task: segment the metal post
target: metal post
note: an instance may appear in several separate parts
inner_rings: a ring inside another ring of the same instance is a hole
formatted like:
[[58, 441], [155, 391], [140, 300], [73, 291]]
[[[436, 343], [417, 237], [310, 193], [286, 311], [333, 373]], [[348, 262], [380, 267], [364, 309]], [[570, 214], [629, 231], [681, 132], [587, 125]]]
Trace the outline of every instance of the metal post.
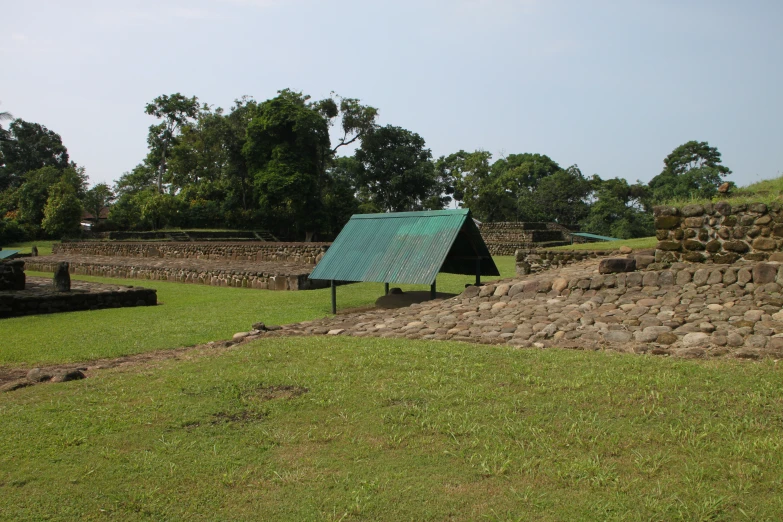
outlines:
[[385, 283], [384, 284], [384, 295], [388, 295], [389, 293], [389, 283], [387, 282]]
[[336, 314], [336, 287], [335, 280], [331, 280], [331, 308], [332, 314]]
[[476, 280], [475, 285], [478, 286], [480, 285], [481, 271], [481, 258], [477, 258], [476, 261]]
[[430, 292], [432, 301], [433, 300], [436, 299], [436, 280], [433, 280], [433, 282], [431, 286], [431, 292]]

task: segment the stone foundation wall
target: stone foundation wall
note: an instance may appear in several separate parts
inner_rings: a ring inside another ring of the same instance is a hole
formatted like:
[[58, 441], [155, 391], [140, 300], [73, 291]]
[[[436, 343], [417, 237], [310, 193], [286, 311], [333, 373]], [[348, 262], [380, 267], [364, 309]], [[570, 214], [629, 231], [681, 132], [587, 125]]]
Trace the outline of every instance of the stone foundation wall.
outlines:
[[602, 251], [560, 251], [528, 249], [520, 249], [515, 252], [516, 272], [519, 276], [540, 272], [554, 268], [560, 267], [590, 259], [609, 256], [612, 252]]
[[289, 261], [315, 265], [319, 255], [327, 250], [331, 243], [286, 243], [252, 242], [230, 243], [208, 242], [202, 243], [192, 242], [70, 242], [53, 245], [53, 254], [110, 256], [125, 257], [155, 257], [250, 260], [259, 261]]
[[489, 250], [492, 255], [513, 255], [517, 249], [530, 249], [533, 244], [540, 243], [560, 242], [565, 243], [570, 242], [569, 228], [554, 223], [534, 222], [498, 222], [496, 223], [482, 223], [479, 229], [484, 240]]
[[4, 261], [0, 262], [0, 290], [23, 290], [25, 286], [25, 274], [24, 272], [25, 262], [20, 260], [13, 260], [9, 261]]
[[732, 205], [726, 202], [705, 205], [695, 204], [682, 207], [660, 206], [654, 208], [655, 223], [658, 242], [656, 249], [656, 261], [662, 262], [683, 261], [728, 264], [743, 260], [754, 261], [783, 260], [783, 227], [783, 207], [778, 203], [769, 204], [757, 203]]
[[[86, 292], [85, 291], [57, 292], [52, 285], [51, 280], [47, 280], [38, 286], [38, 291], [24, 292], [6, 292], [0, 293], [0, 318], [49, 313], [124, 307], [143, 306], [152, 306], [157, 304], [156, 290], [152, 289], [113, 286], [109, 289]], [[48, 290], [43, 291], [39, 288], [45, 285]], [[32, 281], [41, 278], [31, 278]], [[95, 286], [106, 286], [102, 285], [91, 284]]]
[[[307, 274], [286, 275], [236, 270], [222, 270], [218, 269], [206, 270], [191, 269], [175, 267], [168, 268], [162, 267], [143, 267], [108, 265], [70, 262], [70, 273], [74, 274], [116, 278], [123, 278], [167, 281], [200, 284], [216, 286], [260, 289], [269, 290], [302, 290], [322, 288], [329, 286], [329, 281], [310, 280]], [[28, 262], [28, 269], [43, 272], [53, 272], [56, 267], [57, 262], [48, 262], [43, 258], [36, 258], [35, 261]]]

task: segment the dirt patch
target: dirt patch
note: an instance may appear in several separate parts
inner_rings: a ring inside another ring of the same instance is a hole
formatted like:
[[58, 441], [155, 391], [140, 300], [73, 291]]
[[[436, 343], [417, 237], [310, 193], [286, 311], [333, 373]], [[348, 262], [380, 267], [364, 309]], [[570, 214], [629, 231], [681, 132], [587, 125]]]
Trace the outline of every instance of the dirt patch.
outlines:
[[[41, 373], [58, 374], [79, 370], [88, 378], [93, 375], [99, 370], [125, 366], [133, 366], [171, 359], [205, 355], [230, 347], [239, 343], [230, 340], [226, 341], [211, 342], [206, 344], [125, 356], [114, 358], [99, 359], [86, 362], [69, 363], [57, 365], [37, 366]], [[40, 383], [27, 380], [27, 375], [34, 368], [0, 366], [0, 388], [10, 392], [23, 386], [14, 386], [13, 383], [24, 383], [24, 386]], [[251, 341], [256, 338], [251, 337], [242, 340], [242, 342]]]

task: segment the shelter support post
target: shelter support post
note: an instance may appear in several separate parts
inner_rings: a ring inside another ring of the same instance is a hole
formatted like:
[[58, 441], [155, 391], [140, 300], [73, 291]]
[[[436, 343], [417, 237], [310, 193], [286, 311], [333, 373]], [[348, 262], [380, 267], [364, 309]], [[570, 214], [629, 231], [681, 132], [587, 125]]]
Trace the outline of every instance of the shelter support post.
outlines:
[[389, 293], [389, 283], [387, 282], [385, 283], [384, 284], [384, 295], [388, 295]]
[[436, 280], [433, 280], [433, 283], [431, 284], [430, 295], [432, 300], [434, 300], [436, 297]]
[[335, 280], [331, 279], [333, 280], [330, 280], [331, 292], [331, 308], [332, 314], [336, 314], [336, 287]]
[[481, 259], [480, 257], [476, 259], [476, 280], [475, 285], [478, 286], [480, 285], [481, 275]]

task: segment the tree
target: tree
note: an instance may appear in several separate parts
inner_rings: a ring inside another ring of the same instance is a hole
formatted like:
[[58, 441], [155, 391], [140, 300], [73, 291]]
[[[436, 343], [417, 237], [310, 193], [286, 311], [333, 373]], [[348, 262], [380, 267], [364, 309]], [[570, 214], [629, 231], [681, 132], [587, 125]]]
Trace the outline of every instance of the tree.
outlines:
[[[10, 139], [10, 135], [7, 130], [3, 129], [2, 125], [0, 125], [0, 141], [6, 141]], [[1, 111], [0, 114], [0, 122], [14, 119], [10, 112], [5, 111]], [[2, 157], [0, 154], [0, 165], [4, 164], [3, 163]]]
[[577, 166], [574, 165], [564, 170], [560, 170], [539, 180], [533, 191], [524, 194], [518, 202], [518, 207], [524, 209], [526, 220], [533, 221], [556, 222], [563, 224], [575, 224], [589, 215], [589, 208], [588, 199], [593, 190], [593, 184], [590, 179], [585, 178]]
[[84, 194], [85, 177], [82, 170], [69, 168], [62, 171], [52, 166], [48, 166], [28, 172], [23, 177], [23, 182], [21, 186], [15, 193], [19, 215], [19, 221], [36, 229], [41, 226], [44, 215], [44, 210], [51, 193], [52, 187], [62, 182], [70, 186], [77, 199]]
[[147, 104], [145, 112], [164, 121], [160, 124], [150, 126], [148, 138], [148, 143], [151, 149], [157, 153], [158, 164], [157, 186], [158, 192], [162, 192], [162, 180], [166, 167], [166, 159], [167, 153], [172, 144], [176, 140], [179, 129], [191, 119], [197, 116], [199, 109], [197, 97], [188, 98], [178, 93], [171, 95], [163, 95], [156, 98], [151, 103]]
[[9, 130], [10, 139], [0, 141], [0, 191], [20, 186], [26, 173], [46, 167], [53, 167], [60, 170], [76, 166], [70, 164], [67, 149], [62, 143], [60, 135], [39, 124], [17, 119], [11, 123]]
[[110, 205], [115, 198], [115, 195], [108, 185], [104, 183], [97, 184], [86, 192], [83, 201], [84, 207], [86, 211], [93, 215], [95, 219], [95, 223], [98, 223], [102, 210]]
[[356, 183], [360, 193], [380, 211], [410, 211], [443, 207], [440, 201], [430, 206], [433, 196], [441, 194], [443, 186], [439, 185], [430, 150], [425, 148], [425, 141], [420, 135], [402, 128], [388, 125], [374, 130], [365, 136], [360, 147], [356, 150], [355, 157], [359, 164]]
[[717, 194], [717, 188], [723, 183], [723, 179], [732, 172], [729, 168], [721, 164], [721, 155], [717, 148], [711, 146], [706, 142], [690, 141], [674, 149], [665, 159], [663, 172], [652, 179], [648, 185], [651, 190], [651, 199], [654, 203], [658, 203], [673, 199], [712, 198]]
[[247, 138], [242, 150], [249, 172], [253, 179], [260, 209], [268, 223], [279, 229], [289, 226], [296, 232], [304, 231], [308, 240], [312, 236], [322, 215], [321, 182], [326, 152], [330, 146], [327, 121], [317, 110], [307, 104], [308, 97], [288, 90], [282, 90], [277, 96], [258, 105], [247, 128]]
[[581, 224], [584, 231], [623, 239], [649, 236], [655, 233], [651, 213], [645, 211], [643, 202], [648, 196], [649, 189], [645, 185], [638, 183], [631, 185], [624, 179], [619, 178], [615, 179], [603, 180], [595, 176], [593, 182], [596, 188], [595, 195], [595, 200], [592, 204], [588, 215]]
[[59, 238], [65, 235], [78, 233], [80, 226], [80, 222], [83, 209], [73, 185], [66, 180], [67, 179], [62, 179], [50, 188], [49, 195], [43, 213], [42, 228], [51, 236]]

